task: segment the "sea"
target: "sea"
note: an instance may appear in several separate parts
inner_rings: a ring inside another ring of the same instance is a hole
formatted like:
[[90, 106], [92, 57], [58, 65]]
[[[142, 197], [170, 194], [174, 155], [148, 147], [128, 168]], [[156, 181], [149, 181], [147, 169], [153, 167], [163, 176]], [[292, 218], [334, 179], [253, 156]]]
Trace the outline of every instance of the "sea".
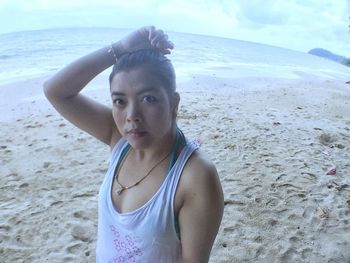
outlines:
[[[174, 41], [175, 49], [169, 57], [173, 62], [177, 75], [178, 80], [185, 81], [192, 74], [203, 74], [224, 77], [271, 77], [296, 78], [300, 76], [299, 72], [306, 72], [335, 78], [340, 74], [349, 76], [349, 69], [341, 65], [303, 52], [232, 39], [200, 35], [171, 32], [167, 32], [170, 40]], [[53, 73], [75, 59], [97, 49], [105, 46], [120, 39], [131, 31], [130, 29], [104, 28], [57, 28], [51, 29], [8, 33], [0, 35], [0, 84], [6, 83]]]

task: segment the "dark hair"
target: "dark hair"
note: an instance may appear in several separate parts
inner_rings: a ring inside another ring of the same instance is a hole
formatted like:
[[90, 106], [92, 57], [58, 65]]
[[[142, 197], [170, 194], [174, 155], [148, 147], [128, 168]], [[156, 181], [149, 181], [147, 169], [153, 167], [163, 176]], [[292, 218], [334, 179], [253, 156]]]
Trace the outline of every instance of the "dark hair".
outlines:
[[149, 49], [143, 49], [131, 53], [127, 53], [121, 56], [114, 65], [111, 73], [109, 77], [110, 86], [114, 76], [119, 72], [128, 71], [134, 69], [141, 66], [149, 66], [149, 69], [155, 73], [163, 83], [166, 90], [169, 94], [175, 93], [176, 87], [176, 81], [175, 72], [172, 64], [170, 60], [157, 50]]

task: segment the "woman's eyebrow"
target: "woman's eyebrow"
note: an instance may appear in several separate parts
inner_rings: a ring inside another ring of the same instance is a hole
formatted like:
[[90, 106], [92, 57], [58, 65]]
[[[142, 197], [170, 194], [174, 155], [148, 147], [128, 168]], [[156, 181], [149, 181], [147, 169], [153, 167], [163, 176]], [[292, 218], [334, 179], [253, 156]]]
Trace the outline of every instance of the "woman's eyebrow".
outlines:
[[158, 90], [157, 88], [153, 87], [146, 87], [141, 90], [137, 92], [137, 96], [138, 95], [149, 92], [157, 92]]
[[[136, 93], [138, 95], [149, 92], [158, 92], [158, 89], [155, 87], [149, 86], [151, 87], [146, 87], [142, 89]], [[111, 91], [111, 96], [126, 96], [126, 94], [122, 92], [117, 91], [113, 91], [112, 93]]]
[[121, 92], [113, 91], [111, 94], [111, 96], [125, 96], [125, 94]]

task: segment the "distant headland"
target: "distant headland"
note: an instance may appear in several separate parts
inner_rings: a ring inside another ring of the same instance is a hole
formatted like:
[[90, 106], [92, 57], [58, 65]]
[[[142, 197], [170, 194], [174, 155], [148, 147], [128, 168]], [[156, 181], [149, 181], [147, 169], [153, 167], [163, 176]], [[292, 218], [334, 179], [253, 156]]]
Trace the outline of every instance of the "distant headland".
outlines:
[[347, 57], [335, 54], [325, 49], [319, 48], [316, 48], [312, 49], [307, 53], [321, 57], [338, 62], [347, 66], [350, 66], [350, 58], [347, 58]]

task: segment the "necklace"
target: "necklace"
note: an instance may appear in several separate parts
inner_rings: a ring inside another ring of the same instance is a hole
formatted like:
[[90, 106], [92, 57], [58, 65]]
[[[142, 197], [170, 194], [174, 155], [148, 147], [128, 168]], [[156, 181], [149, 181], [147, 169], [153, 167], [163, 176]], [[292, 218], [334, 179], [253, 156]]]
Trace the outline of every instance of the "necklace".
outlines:
[[116, 191], [117, 195], [121, 195], [124, 190], [127, 190], [136, 186], [142, 182], [151, 172], [171, 154], [172, 150], [168, 153], [153, 166], [142, 178], [135, 183], [129, 186], [125, 186], [120, 183], [118, 179], [119, 173], [120, 170], [131, 150], [130, 150], [124, 158], [122, 162], [120, 165], [115, 177], [117, 183], [119, 187]]

